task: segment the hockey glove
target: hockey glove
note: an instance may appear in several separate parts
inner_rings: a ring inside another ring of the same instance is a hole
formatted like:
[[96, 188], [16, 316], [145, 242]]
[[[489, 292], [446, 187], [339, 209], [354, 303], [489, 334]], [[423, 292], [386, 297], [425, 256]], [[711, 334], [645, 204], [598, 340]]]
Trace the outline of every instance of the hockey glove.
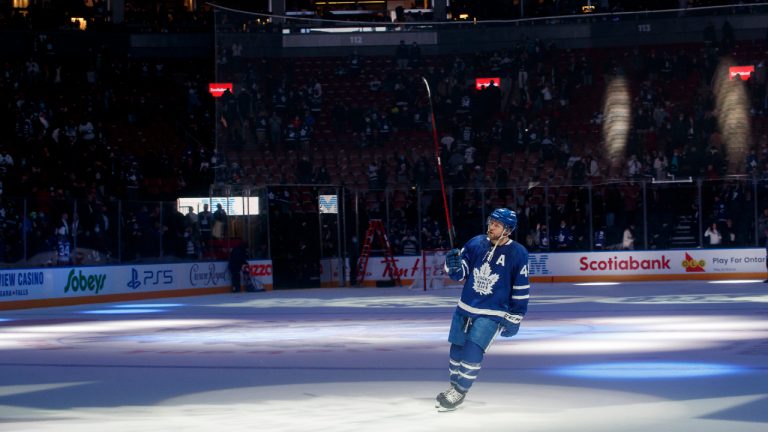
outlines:
[[462, 266], [462, 262], [459, 249], [452, 249], [446, 254], [445, 263], [446, 269], [450, 278], [455, 280], [459, 280], [463, 277]]
[[518, 333], [523, 316], [521, 315], [512, 315], [501, 323], [504, 328], [500, 334], [500, 336], [505, 337], [513, 337]]

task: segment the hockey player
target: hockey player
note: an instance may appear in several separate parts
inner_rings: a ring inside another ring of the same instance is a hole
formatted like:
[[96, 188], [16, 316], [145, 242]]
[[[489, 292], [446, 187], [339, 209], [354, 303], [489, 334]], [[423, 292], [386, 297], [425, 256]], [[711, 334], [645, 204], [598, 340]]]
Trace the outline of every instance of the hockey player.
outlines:
[[517, 224], [516, 213], [504, 207], [493, 211], [488, 219], [486, 235], [478, 235], [468, 241], [461, 250], [453, 249], [446, 255], [445, 270], [451, 279], [464, 282], [461, 296], [453, 316], [448, 339], [451, 344], [449, 365], [450, 377], [450, 389], [438, 394], [436, 407], [440, 411], [454, 410], [461, 404], [478, 375], [484, 355], [496, 336], [511, 337], [515, 335], [526, 312], [529, 298], [528, 261], [528, 251], [521, 244], [509, 239]]

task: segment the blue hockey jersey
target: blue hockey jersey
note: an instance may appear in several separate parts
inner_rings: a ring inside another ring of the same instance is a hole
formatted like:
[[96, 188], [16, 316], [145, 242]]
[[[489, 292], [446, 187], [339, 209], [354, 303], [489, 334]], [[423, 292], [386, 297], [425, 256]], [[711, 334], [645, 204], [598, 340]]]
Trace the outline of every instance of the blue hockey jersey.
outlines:
[[514, 320], [510, 315], [526, 315], [529, 298], [528, 260], [528, 251], [520, 244], [512, 240], [496, 247], [492, 254], [493, 244], [485, 235], [478, 235], [467, 242], [461, 252], [462, 270], [459, 275], [450, 275], [459, 280], [465, 280], [458, 308], [460, 314], [473, 317], [485, 316], [500, 322], [504, 319]]

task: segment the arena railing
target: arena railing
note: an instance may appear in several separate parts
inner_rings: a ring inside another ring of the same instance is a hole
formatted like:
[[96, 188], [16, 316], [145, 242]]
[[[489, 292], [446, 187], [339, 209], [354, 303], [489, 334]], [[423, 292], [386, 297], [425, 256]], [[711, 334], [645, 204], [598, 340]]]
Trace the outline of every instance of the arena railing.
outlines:
[[[147, 201], [40, 200], [35, 198], [4, 198], [0, 236], [3, 267], [12, 267], [168, 262], [227, 258], [230, 248], [240, 242], [247, 241], [251, 257], [289, 263], [299, 260], [354, 256], [355, 236], [361, 240], [371, 218], [383, 220], [396, 255], [413, 249], [403, 248], [404, 242], [418, 241], [417, 250], [448, 246], [448, 236], [440, 190], [432, 185], [359, 185], [274, 185], [212, 189], [209, 197], [190, 197], [171, 202]], [[754, 177], [736, 176], [718, 179], [693, 178], [658, 180], [647, 178], [564, 185], [535, 182], [500, 187], [490, 186], [481, 188], [447, 187], [447, 197], [457, 243], [485, 231], [486, 217], [496, 207], [507, 207], [518, 212], [518, 228], [513, 237], [533, 251], [588, 251], [632, 248], [642, 250], [763, 247], [768, 231], [768, 180]], [[211, 218], [210, 232], [200, 228], [204, 202], [214, 213], [218, 204], [224, 204], [226, 219]], [[717, 227], [720, 241], [713, 244], [707, 231]], [[632, 232], [634, 243], [625, 245], [623, 236], [628, 227]]]

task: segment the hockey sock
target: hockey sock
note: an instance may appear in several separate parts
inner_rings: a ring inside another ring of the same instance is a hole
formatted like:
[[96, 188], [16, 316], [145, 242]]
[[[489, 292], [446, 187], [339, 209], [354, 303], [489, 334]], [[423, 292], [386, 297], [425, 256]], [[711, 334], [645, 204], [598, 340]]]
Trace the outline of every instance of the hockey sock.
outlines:
[[459, 364], [458, 379], [455, 384], [461, 392], [466, 392], [470, 389], [478, 375], [481, 368], [481, 364], [484, 354], [483, 348], [471, 341], [467, 341], [462, 351], [462, 359]]
[[458, 381], [463, 350], [463, 346], [452, 344], [450, 348], [449, 371], [450, 374], [449, 379], [452, 385], [456, 385]]

